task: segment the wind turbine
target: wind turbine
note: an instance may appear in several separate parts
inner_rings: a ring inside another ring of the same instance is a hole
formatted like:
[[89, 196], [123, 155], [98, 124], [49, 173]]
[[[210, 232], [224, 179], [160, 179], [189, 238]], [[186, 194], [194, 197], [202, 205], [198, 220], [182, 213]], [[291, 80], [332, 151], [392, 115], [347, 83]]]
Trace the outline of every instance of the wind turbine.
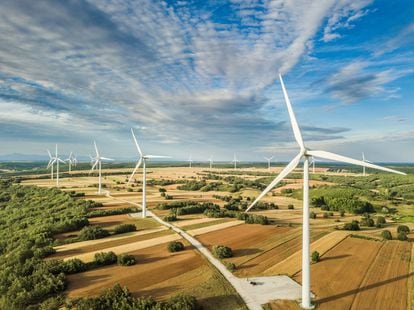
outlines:
[[263, 157], [267, 160], [268, 164], [268, 169], [270, 169], [270, 165], [271, 161], [273, 158], [273, 156], [272, 156], [268, 158], [267, 157]]
[[58, 147], [56, 143], [55, 150], [55, 156], [53, 157], [50, 152], [51, 151], [47, 150], [50, 158], [47, 168], [51, 167], [51, 175], [52, 175], [51, 179], [53, 180], [53, 166], [56, 162], [56, 187], [59, 187], [59, 162], [64, 163], [65, 163], [63, 160], [58, 157]]
[[210, 169], [211, 170], [212, 169], [213, 159], [212, 161], [212, 156], [210, 156], [209, 160], [208, 158]]
[[66, 160], [64, 161], [68, 162], [69, 168], [69, 174], [71, 171], [72, 164], [75, 164], [76, 160], [76, 159], [71, 151], [70, 154]]
[[234, 162], [234, 170], [236, 170], [237, 166], [237, 162], [240, 162], [237, 158], [235, 153], [234, 152], [234, 157], [232, 161], [233, 164]]
[[102, 182], [102, 175], [101, 170], [102, 160], [107, 160], [112, 161], [113, 159], [100, 156], [99, 151], [96, 144], [96, 141], [94, 141], [94, 145], [96, 154], [95, 157], [90, 156], [91, 160], [92, 167], [89, 173], [92, 173], [97, 166], [98, 170], [99, 179], [98, 184], [98, 194], [101, 194]]
[[302, 250], [302, 297], [301, 306], [306, 309], [312, 308], [310, 290], [310, 253], [309, 210], [309, 157], [313, 157], [313, 156], [325, 159], [353, 164], [394, 173], [405, 175], [405, 173], [347, 157], [335, 154], [330, 152], [317, 150], [315, 151], [306, 148], [294, 113], [281, 75], [279, 77], [288, 111], [292, 128], [294, 133], [294, 137], [300, 148], [299, 152], [293, 159], [266, 188], [247, 209], [246, 213], [262, 198], [290, 173], [296, 168], [302, 158], [304, 158], [303, 171], [303, 217]]
[[128, 183], [129, 185], [131, 181], [141, 164], [142, 162], [143, 164], [143, 179], [142, 184], [143, 182], [142, 195], [142, 217], [145, 218], [146, 216], [146, 160], [148, 160], [158, 158], [170, 158], [170, 156], [148, 155], [144, 155], [138, 143], [133, 130], [131, 127], [131, 132], [137, 149], [139, 154], [139, 159], [129, 179]]
[[192, 155], [191, 153], [188, 160], [189, 164], [189, 168], [193, 167], [192, 166], [193, 160], [192, 159]]

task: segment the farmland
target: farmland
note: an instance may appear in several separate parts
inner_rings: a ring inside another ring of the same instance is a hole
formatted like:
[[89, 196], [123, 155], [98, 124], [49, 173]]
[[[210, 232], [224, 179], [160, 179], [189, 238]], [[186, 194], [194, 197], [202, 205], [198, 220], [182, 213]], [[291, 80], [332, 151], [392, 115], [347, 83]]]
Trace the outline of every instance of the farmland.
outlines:
[[[243, 301], [231, 285], [209, 261], [178, 234], [151, 218], [140, 219], [141, 182], [137, 179], [131, 185], [125, 184], [129, 169], [104, 169], [103, 187], [111, 195], [97, 195], [95, 176], [77, 176], [80, 172], [74, 171], [72, 176], [61, 178], [61, 191], [53, 190], [54, 182], [41, 174], [25, 175], [19, 172], [20, 184], [2, 188], [2, 196], [11, 196], [3, 203], [15, 208], [18, 198], [14, 191], [30, 191], [24, 195], [28, 205], [39, 206], [41, 201], [37, 196], [51, 197], [46, 208], [56, 207], [64, 213], [63, 218], [79, 218], [79, 226], [55, 229], [51, 226], [52, 234], [44, 246], [49, 252], [37, 258], [35, 264], [69, 262], [76, 258], [89, 265], [85, 271], [62, 275], [64, 286], [52, 293], [60, 303], [100, 295], [103, 289], [112, 287], [116, 283], [126, 287], [135, 298], [153, 298], [164, 302], [178, 293], [195, 297], [200, 305], [207, 309], [245, 309]], [[408, 188], [414, 181], [410, 174], [406, 179], [384, 175], [371, 175], [363, 179], [354, 173], [338, 172], [320, 168], [317, 174], [311, 174], [311, 210], [316, 215], [311, 220], [311, 251], [319, 251], [320, 261], [311, 265], [311, 287], [318, 309], [365, 309], [370, 305], [378, 308], [382, 305], [394, 309], [405, 309], [413, 299], [413, 285], [412, 234], [408, 234], [408, 241], [396, 241], [398, 225], [414, 228], [409, 216], [414, 214]], [[275, 167], [270, 170], [251, 168], [236, 170], [177, 167], [149, 168], [147, 195], [147, 207], [161, 218], [177, 213], [177, 220], [171, 223], [187, 232], [211, 250], [216, 244], [231, 247], [234, 256], [222, 259], [223, 263], [233, 265], [232, 273], [239, 278], [287, 275], [301, 283], [301, 251], [302, 235], [301, 184], [298, 173], [292, 174], [281, 186], [274, 189], [252, 213], [267, 218], [267, 225], [253, 224], [240, 216], [243, 210], [281, 168]], [[128, 254], [135, 258], [137, 264], [130, 266], [113, 265], [94, 266], [95, 253], [111, 251], [117, 255]], [[266, 305], [270, 309], [298, 309], [296, 301], [277, 300]], [[184, 252], [169, 253], [167, 243], [180, 240], [185, 246]], [[353, 220], [359, 222], [360, 231], [342, 230], [343, 225]], [[93, 228], [92, 232], [103, 234], [95, 239], [85, 239], [84, 225]], [[117, 229], [123, 225], [134, 225], [135, 231], [117, 233]], [[383, 230], [389, 230], [394, 240], [383, 240]], [[378, 216], [385, 217], [385, 224], [375, 227]], [[42, 303], [42, 298], [30, 299], [28, 303]], [[29, 243], [24, 250], [35, 250]], [[370, 218], [375, 226], [366, 226]], [[61, 199], [51, 198], [59, 192]], [[365, 207], [369, 212], [369, 217], [364, 213]], [[80, 207], [66, 208], [75, 204]], [[1, 225], [11, 225], [10, 221]]]

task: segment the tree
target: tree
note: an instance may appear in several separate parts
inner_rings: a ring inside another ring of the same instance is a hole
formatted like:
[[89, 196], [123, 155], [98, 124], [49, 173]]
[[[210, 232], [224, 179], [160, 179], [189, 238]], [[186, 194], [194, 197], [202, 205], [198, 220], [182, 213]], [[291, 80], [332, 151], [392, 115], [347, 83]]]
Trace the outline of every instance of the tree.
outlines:
[[389, 230], [385, 230], [383, 231], [382, 231], [381, 235], [384, 239], [388, 240], [392, 240], [392, 235], [390, 231]]
[[133, 224], [119, 224], [121, 225], [117, 225], [114, 229], [114, 233], [116, 234], [120, 234], [128, 232], [136, 231], [137, 230], [135, 225]]
[[229, 258], [233, 256], [233, 254], [231, 248], [226, 246], [220, 245], [214, 245], [212, 249], [213, 255], [221, 259], [225, 258]]
[[397, 239], [401, 241], [407, 241], [408, 239], [407, 233], [403, 231], [402, 231], [398, 233]]
[[359, 224], [358, 221], [353, 220], [352, 222], [348, 223], [345, 224], [343, 228], [345, 230], [356, 231], [360, 230]]
[[312, 219], [316, 219], [317, 215], [316, 213], [312, 211], [311, 213], [310, 211], [310, 218]]
[[376, 219], [376, 226], [377, 228], [381, 228], [385, 223], [386, 225], [386, 222], [385, 217], [381, 216], [378, 216]]
[[313, 263], [315, 263], [319, 262], [320, 258], [320, 256], [319, 252], [315, 251], [313, 252], [312, 253], [311, 258]]
[[98, 265], [109, 265], [113, 264], [117, 262], [117, 257], [115, 253], [111, 251], [109, 252], [104, 252], [96, 253], [94, 257], [95, 257], [95, 263]]
[[182, 242], [177, 241], [173, 241], [168, 243], [167, 248], [169, 252], [176, 252], [184, 250], [184, 246]]
[[340, 216], [343, 217], [345, 216], [345, 212], [342, 208], [339, 212], [340, 212]]
[[136, 264], [136, 260], [134, 256], [129, 254], [122, 254], [118, 256], [117, 261], [119, 265], [124, 266], [129, 266], [134, 265]]
[[294, 209], [294, 205], [293, 204], [289, 204], [288, 207], [288, 209]]
[[407, 234], [411, 231], [410, 230], [408, 226], [404, 225], [399, 225], [397, 228], [397, 233], [403, 232]]
[[99, 226], [84, 226], [86, 227], [82, 228], [79, 234], [78, 239], [81, 240], [91, 240], [103, 238], [109, 236], [109, 232], [101, 227]]

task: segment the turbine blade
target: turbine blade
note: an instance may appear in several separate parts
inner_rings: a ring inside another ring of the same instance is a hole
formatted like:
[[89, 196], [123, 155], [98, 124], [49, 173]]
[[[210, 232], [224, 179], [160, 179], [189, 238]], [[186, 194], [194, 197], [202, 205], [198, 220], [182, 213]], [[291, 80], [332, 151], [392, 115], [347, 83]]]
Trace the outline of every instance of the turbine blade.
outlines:
[[302, 156], [303, 156], [303, 152], [301, 152], [280, 172], [279, 174], [266, 188], [256, 199], [246, 210], [245, 212], [247, 212], [263, 197], [271, 190], [281, 181], [292, 171], [296, 168], [299, 163]]
[[295, 138], [301, 149], [305, 148], [301, 133], [294, 113], [291, 103], [289, 98], [281, 75], [279, 73], [279, 77], [283, 92], [285, 100], [287, 106], [290, 119]]
[[166, 156], [152, 155], [145, 155], [145, 158], [151, 159], [152, 158], [171, 158], [171, 156]]
[[140, 155], [143, 156], [143, 154], [139, 145], [135, 136], [133, 129], [131, 127], [131, 131], [135, 144]]
[[363, 166], [370, 168], [384, 171], [403, 175], [407, 175], [405, 173], [395, 170], [384, 167], [366, 162], [359, 160], [354, 159], [333, 153], [329, 152], [316, 150], [317, 151], [307, 151], [307, 154], [325, 159], [336, 161], [343, 162], [356, 165]]
[[96, 141], [94, 141], [94, 145], [97, 157], [99, 157], [99, 152], [97, 146]]
[[61, 160], [63, 159], [57, 158], [58, 161], [62, 163], [65, 163], [65, 161]]
[[142, 158], [140, 158], [131, 175], [128, 181], [128, 184], [131, 184], [129, 183], [133, 180], [132, 179], [136, 173], [142, 162]]
[[89, 174], [93, 172], [93, 171], [97, 165], [99, 161], [99, 159], [95, 161], [89, 173]]
[[49, 150], [47, 149], [48, 154], [50, 158], [51, 160], [52, 158], [52, 156]]
[[104, 157], [100, 157], [100, 159], [113, 161], [114, 159]]

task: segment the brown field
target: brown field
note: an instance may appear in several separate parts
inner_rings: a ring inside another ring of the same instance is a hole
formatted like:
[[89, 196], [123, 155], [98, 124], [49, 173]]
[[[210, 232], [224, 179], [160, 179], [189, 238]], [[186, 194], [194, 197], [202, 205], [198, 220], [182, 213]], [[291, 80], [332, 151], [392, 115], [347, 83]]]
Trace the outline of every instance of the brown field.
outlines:
[[[357, 293], [366, 275], [384, 243], [354, 238], [347, 238], [323, 255], [320, 262], [311, 265], [311, 289], [316, 294], [315, 303], [318, 304], [318, 309], [350, 309]], [[295, 275], [294, 279], [300, 283], [301, 281], [301, 271]], [[401, 290], [406, 290], [406, 287], [400, 287]], [[382, 308], [385, 309], [393, 309], [391, 308]]]
[[200, 303], [204, 309], [244, 309], [242, 300], [214, 269], [213, 270], [203, 258], [187, 244], [185, 252], [169, 253], [164, 244], [129, 253], [136, 257], [137, 265], [126, 267], [114, 265], [68, 276], [68, 284], [67, 293], [69, 297], [75, 297], [96, 296], [103, 289], [118, 283], [122, 286], [127, 286], [133, 295], [138, 297], [143, 296], [147, 297], [152, 296], [158, 299], [162, 300], [179, 293], [194, 295]]
[[359, 288], [355, 298], [352, 304], [352, 309], [385, 309], [402, 310], [407, 309], [407, 287], [409, 276], [413, 277], [413, 274], [409, 275], [409, 268], [411, 252], [411, 246], [409, 242], [391, 241], [387, 241], [381, 248], [378, 254], [374, 260]]
[[56, 247], [57, 252], [49, 257], [62, 259], [80, 255], [92, 252], [101, 251], [106, 251], [106, 249], [134, 243], [170, 235], [173, 233], [165, 229], [155, 231], [149, 231], [149, 233], [142, 234], [138, 233], [132, 233], [124, 234], [125, 236], [120, 235], [113, 238], [106, 238], [94, 240], [84, 241]]
[[[292, 276], [301, 270], [302, 254], [301, 247], [302, 245], [301, 234], [291, 241], [295, 243], [288, 242], [281, 247], [285, 252], [293, 254], [285, 256], [284, 254], [283, 259], [274, 262], [274, 264], [262, 272], [266, 275], [285, 274]], [[342, 231], [335, 231], [328, 234], [326, 231], [321, 231], [315, 230], [311, 232], [311, 252], [318, 251], [322, 255], [347, 237], [349, 233]]]

